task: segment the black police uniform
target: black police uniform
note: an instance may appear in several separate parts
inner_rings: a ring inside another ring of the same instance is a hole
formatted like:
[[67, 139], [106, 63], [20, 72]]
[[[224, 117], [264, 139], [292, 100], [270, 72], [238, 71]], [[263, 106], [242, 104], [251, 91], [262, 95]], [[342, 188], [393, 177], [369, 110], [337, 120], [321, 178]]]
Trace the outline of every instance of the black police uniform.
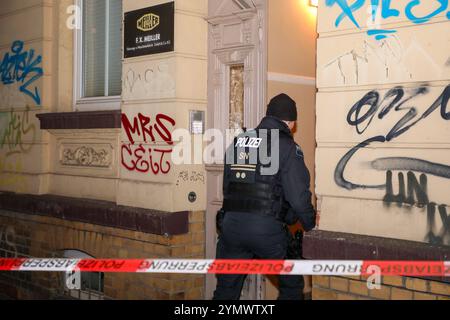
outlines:
[[[315, 227], [315, 212], [311, 202], [310, 181], [310, 176], [304, 162], [303, 154], [300, 148], [294, 141], [290, 130], [284, 122], [273, 116], [266, 116], [256, 129], [238, 136], [226, 152], [232, 161], [225, 162], [223, 187], [224, 200], [223, 207], [225, 215], [220, 226], [219, 240], [217, 246], [217, 259], [286, 259], [289, 238], [285, 226], [300, 221], [306, 232]], [[218, 284], [213, 299], [220, 300], [239, 300], [244, 281], [246, 275], [217, 275]], [[287, 276], [279, 276], [279, 300], [303, 299], [303, 276]], [[263, 159], [258, 156], [256, 162], [251, 160], [253, 153], [261, 148], [268, 150], [261, 153], [274, 157], [278, 156], [279, 166], [275, 173], [268, 175], [261, 175], [262, 169], [267, 167], [267, 159]], [[279, 155], [273, 152], [271, 129], [277, 129], [279, 134]], [[267, 131], [267, 138], [263, 137]]]

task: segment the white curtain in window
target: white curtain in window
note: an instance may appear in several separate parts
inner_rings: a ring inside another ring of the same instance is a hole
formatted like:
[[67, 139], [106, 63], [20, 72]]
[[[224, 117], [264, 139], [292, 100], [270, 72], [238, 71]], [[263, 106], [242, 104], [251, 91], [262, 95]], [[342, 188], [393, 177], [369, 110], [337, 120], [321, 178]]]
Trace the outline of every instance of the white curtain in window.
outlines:
[[122, 0], [83, 0], [83, 34], [82, 38], [83, 72], [83, 97], [93, 97], [116, 96], [121, 94], [121, 59], [122, 33], [121, 29], [122, 21]]
[[121, 95], [122, 81], [121, 82], [122, 68], [121, 60], [122, 56], [122, 0], [110, 0], [109, 11], [110, 16], [109, 33], [109, 78], [109, 84], [108, 82], [109, 89], [108, 91], [110, 96], [117, 96]]

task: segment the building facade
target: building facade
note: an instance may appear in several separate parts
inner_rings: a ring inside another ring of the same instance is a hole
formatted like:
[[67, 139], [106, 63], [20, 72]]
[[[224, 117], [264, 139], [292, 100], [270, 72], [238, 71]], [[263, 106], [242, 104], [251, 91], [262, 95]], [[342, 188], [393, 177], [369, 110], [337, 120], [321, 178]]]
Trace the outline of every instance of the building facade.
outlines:
[[[359, 1], [349, 8], [348, 1], [319, 1], [318, 9], [308, 0], [95, 0], [25, 0], [0, 3], [0, 25], [4, 31], [0, 36], [1, 72], [0, 99], [0, 257], [187, 258], [213, 258], [216, 252], [215, 212], [221, 205], [222, 158], [220, 153], [210, 152], [212, 129], [218, 129], [224, 137], [218, 148], [226, 146], [226, 130], [243, 127], [254, 128], [264, 114], [268, 99], [284, 91], [297, 101], [300, 117], [295, 138], [304, 151], [320, 216], [319, 227], [305, 237], [305, 257], [309, 259], [367, 259], [448, 260], [450, 249], [446, 154], [448, 147], [449, 47], [449, 9], [441, 1]], [[1, 273], [0, 290], [10, 298], [149, 299], [210, 299], [215, 285], [215, 277], [177, 274], [84, 274], [76, 287], [72, 275], [43, 273]], [[307, 278], [306, 292], [312, 292], [313, 299], [346, 299], [449, 298], [448, 278], [384, 278], [381, 290], [368, 290], [363, 278], [321, 277]], [[269, 277], [248, 277], [242, 298], [275, 299], [277, 287]]]
[[[320, 1], [318, 21], [317, 64], [316, 190], [320, 213], [320, 232], [312, 234], [308, 242], [308, 256], [329, 259], [410, 260], [448, 260], [450, 240], [448, 212], [448, 176], [444, 173], [448, 168], [448, 137], [449, 51], [450, 47], [448, 3], [444, 1], [402, 1], [358, 1], [350, 7], [348, 1]], [[314, 294], [315, 298], [344, 299], [372, 298], [393, 299], [447, 299], [450, 292], [448, 278], [434, 279], [420, 279], [383, 277], [380, 290], [369, 290], [362, 278], [316, 278]]]

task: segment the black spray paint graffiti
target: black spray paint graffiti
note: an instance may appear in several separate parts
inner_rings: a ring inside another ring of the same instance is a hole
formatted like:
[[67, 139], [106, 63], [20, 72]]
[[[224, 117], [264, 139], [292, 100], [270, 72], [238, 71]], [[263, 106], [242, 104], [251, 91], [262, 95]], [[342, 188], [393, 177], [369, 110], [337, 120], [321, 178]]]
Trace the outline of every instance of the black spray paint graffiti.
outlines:
[[[396, 87], [388, 91], [380, 102], [380, 94], [376, 91], [372, 91], [368, 93], [352, 107], [348, 114], [347, 119], [348, 124], [355, 127], [358, 134], [360, 135], [364, 133], [370, 125], [377, 113], [380, 120], [393, 113], [399, 113], [403, 116], [385, 136], [381, 135], [370, 138], [362, 142], [353, 148], [346, 154], [342, 158], [337, 165], [335, 170], [334, 177], [336, 184], [341, 187], [349, 190], [360, 189], [385, 189], [387, 184], [379, 185], [365, 185], [352, 182], [344, 178], [345, 170], [349, 162], [355, 155], [360, 150], [377, 143], [385, 143], [391, 141], [404, 134], [417, 124], [428, 117], [433, 113], [440, 108], [440, 113], [443, 120], [450, 120], [450, 111], [447, 111], [447, 107], [450, 96], [450, 85], [448, 85], [443, 92], [429, 108], [424, 113], [419, 116], [416, 108], [404, 105], [418, 96], [427, 94], [430, 90], [426, 86], [416, 89], [407, 97], [403, 87]], [[450, 178], [450, 166], [425, 161], [420, 159], [408, 158], [392, 158], [377, 159], [371, 163], [372, 168], [380, 170], [406, 170], [424, 173], [446, 178]]]
[[[421, 174], [418, 180], [415, 174], [410, 171], [407, 174], [407, 184], [405, 185], [404, 173], [398, 173], [398, 194], [394, 194], [393, 179], [392, 171], [387, 171], [386, 178], [386, 194], [383, 200], [386, 205], [389, 206], [395, 204], [400, 207], [412, 208], [414, 205], [420, 208], [427, 207], [427, 224], [428, 228], [425, 240], [432, 244], [438, 245], [449, 244], [450, 242], [450, 214], [447, 214], [447, 209], [446, 205], [438, 205], [435, 203], [429, 201], [428, 192], [427, 176], [425, 174]], [[439, 215], [442, 224], [442, 228], [438, 232], [435, 224], [436, 214], [436, 207], [438, 207]]]
[[[369, 92], [351, 108], [347, 116], [348, 124], [355, 127], [358, 134], [362, 135], [370, 126], [376, 115], [381, 120], [391, 114], [401, 114], [400, 118], [385, 136], [381, 135], [372, 137], [362, 142], [353, 148], [340, 160], [335, 169], [334, 178], [337, 185], [348, 190], [363, 189], [375, 189], [386, 190], [384, 201], [386, 205], [396, 204], [400, 206], [408, 205], [410, 206], [427, 207], [427, 215], [428, 229], [426, 237], [426, 241], [433, 244], [450, 244], [450, 217], [447, 213], [446, 205], [438, 206], [442, 227], [440, 231], [436, 231], [435, 220], [437, 204], [430, 202], [428, 194], [428, 180], [426, 174], [443, 178], [450, 179], [450, 166], [444, 164], [434, 163], [421, 159], [402, 157], [389, 157], [377, 159], [371, 162], [371, 168], [386, 171], [386, 183], [381, 185], [369, 185], [350, 181], [344, 178], [345, 170], [349, 162], [357, 152], [376, 143], [386, 143], [393, 140], [406, 133], [417, 124], [439, 109], [442, 120], [450, 120], [450, 113], [447, 109], [450, 93], [450, 85], [448, 85], [442, 93], [428, 109], [420, 115], [415, 107], [405, 106], [415, 98], [428, 93], [428, 87], [424, 86], [412, 91], [410, 95], [406, 95], [403, 87], [396, 87], [388, 91], [381, 101], [380, 94], [376, 91]], [[407, 189], [405, 185], [405, 178], [402, 172], [398, 173], [399, 189], [398, 194], [394, 194], [392, 171], [407, 171]], [[422, 173], [418, 180], [414, 172]]]
[[429, 203], [429, 200], [427, 190], [427, 177], [425, 174], [421, 174], [418, 182], [415, 174], [410, 171], [407, 174], [407, 191], [405, 185], [404, 175], [401, 171], [398, 175], [399, 185], [399, 192], [396, 196], [394, 193], [392, 171], [387, 171], [386, 176], [386, 194], [383, 200], [388, 206], [392, 203], [395, 203], [399, 206], [406, 204], [411, 206], [416, 205], [419, 207], [423, 207]]
[[443, 226], [442, 226], [441, 230], [435, 233], [435, 217], [437, 204], [433, 203], [429, 203], [427, 206], [427, 214], [428, 228], [428, 232], [426, 236], [426, 241], [432, 244], [443, 245], [441, 244], [448, 245], [450, 242], [450, 214], [447, 216], [447, 209], [446, 205], [439, 205], [438, 207], [440, 218], [442, 222]]

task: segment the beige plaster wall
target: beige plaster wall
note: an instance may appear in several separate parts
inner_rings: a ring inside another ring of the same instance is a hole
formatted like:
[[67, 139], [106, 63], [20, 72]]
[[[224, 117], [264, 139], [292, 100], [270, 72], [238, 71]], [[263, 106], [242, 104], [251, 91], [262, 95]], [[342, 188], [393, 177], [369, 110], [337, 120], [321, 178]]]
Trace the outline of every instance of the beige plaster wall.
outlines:
[[[164, 167], [156, 172], [131, 172], [122, 164], [129, 160], [122, 147], [128, 137], [119, 130], [52, 130], [51, 132], [40, 130], [36, 114], [50, 112], [70, 112], [74, 110], [73, 95], [74, 29], [68, 28], [68, 21], [74, 21], [70, 6], [76, 3], [72, 0], [52, 1], [29, 1], [1, 2], [0, 7], [0, 27], [5, 31], [0, 36], [0, 52], [2, 59], [10, 50], [14, 40], [24, 40], [24, 51], [29, 53], [34, 50], [35, 57], [41, 56], [42, 77], [32, 84], [42, 100], [38, 103], [20, 91], [20, 86], [17, 81], [9, 85], [0, 84], [0, 190], [37, 194], [46, 193], [76, 197], [116, 201], [121, 204], [169, 211], [205, 209], [205, 178], [203, 165], [174, 166], [167, 158], [155, 160]], [[206, 0], [177, 0], [176, 4], [175, 23], [175, 52], [123, 60], [123, 75], [122, 112], [132, 120], [139, 112], [152, 118], [152, 123], [159, 113], [171, 119], [165, 123], [171, 134], [176, 128], [189, 128], [189, 110], [206, 110], [207, 46]], [[124, 1], [124, 12], [154, 5], [167, 1]], [[136, 81], [147, 70], [152, 70], [156, 76], [152, 84]], [[92, 162], [74, 163], [82, 154], [100, 160]], [[172, 147], [164, 141], [155, 141], [157, 150]], [[192, 191], [198, 195], [195, 203], [188, 202], [188, 195]], [[165, 174], [165, 165], [171, 167]]]
[[[449, 123], [446, 119], [446, 104], [442, 100], [450, 79], [449, 57], [450, 43], [448, 8], [437, 14], [428, 21], [413, 21], [407, 17], [407, 7], [414, 4], [409, 0], [392, 1], [390, 10], [398, 10], [398, 16], [375, 19], [373, 23], [370, 13], [369, 2], [352, 14], [360, 29], [346, 16], [337, 28], [334, 23], [342, 11], [338, 5], [327, 7], [324, 1], [320, 1], [318, 22], [319, 33], [317, 59], [317, 78], [319, 90], [317, 98], [317, 185], [316, 192], [321, 202], [320, 229], [450, 245], [449, 223], [447, 214], [450, 201], [448, 177], [450, 129]], [[438, 1], [420, 1], [412, 10], [412, 14], [421, 18], [439, 11], [441, 5]], [[373, 28], [395, 30], [385, 38], [377, 40], [366, 31]], [[358, 144], [378, 136], [378, 142], [355, 148]], [[351, 150], [355, 151], [346, 165], [341, 159]], [[360, 103], [359, 115], [350, 109], [364, 98], [368, 99]], [[354, 125], [358, 118], [360, 125]]]
[[[53, 103], [51, 87], [54, 68], [52, 61], [53, 50], [51, 40], [52, 36], [51, 31], [52, 27], [47, 20], [43, 19], [44, 15], [51, 17], [54, 13], [51, 1], [29, 0], [31, 1], [3, 1], [0, 5], [0, 27], [3, 31], [0, 35], [0, 57], [2, 65], [0, 87], [0, 190], [28, 193], [44, 193], [48, 186], [48, 165], [46, 156], [48, 151], [48, 135], [40, 131], [36, 114], [50, 110]], [[14, 72], [19, 62], [32, 69]], [[26, 83], [36, 77], [35, 81]], [[28, 96], [24, 91], [30, 91]], [[25, 64], [23, 59], [26, 55]], [[23, 48], [19, 49], [22, 44]]]
[[[207, 0], [188, 1], [184, 0], [176, 0], [175, 5], [175, 52], [125, 59], [123, 63], [123, 92], [122, 113], [131, 123], [141, 115], [151, 118], [149, 126], [168, 129], [166, 135], [155, 134], [155, 139], [147, 139], [141, 134], [134, 134], [131, 142], [124, 127], [120, 137], [119, 165], [120, 179], [118, 183], [117, 200], [119, 204], [169, 211], [192, 210], [204, 210], [206, 206], [206, 182], [203, 164], [177, 165], [171, 161], [171, 154], [179, 140], [171, 136], [176, 129], [189, 129], [189, 110], [206, 110], [207, 88], [207, 24], [204, 19], [207, 14]], [[124, 12], [140, 9], [169, 1], [136, 1], [124, 0]], [[141, 163], [134, 167], [135, 151], [140, 145], [145, 146], [145, 160], [151, 158], [151, 166]], [[155, 76], [152, 84], [142, 80], [149, 71]], [[197, 200], [192, 203], [187, 199], [190, 192], [196, 192]], [[145, 166], [139, 169], [140, 164]], [[188, 137], [194, 139], [193, 135]]]
[[[11, 54], [12, 43], [17, 40], [24, 41], [23, 53], [27, 54], [27, 59], [31, 57], [32, 70], [25, 78], [25, 82], [40, 73], [36, 68], [42, 68], [42, 76], [28, 86], [34, 96], [39, 95], [40, 101], [24, 94], [20, 89], [21, 84], [17, 80], [12, 84], [0, 83], [0, 190], [36, 194], [50, 193], [59, 195], [115, 201], [118, 175], [117, 155], [119, 130], [75, 130], [71, 131], [57, 130], [50, 132], [41, 129], [36, 115], [40, 113], [73, 111], [73, 68], [74, 50], [73, 41], [76, 30], [70, 27], [74, 19], [73, 0], [47, 1], [4, 1], [0, 6], [0, 25], [3, 30], [9, 30], [0, 34], [0, 46], [2, 61], [7, 53]], [[82, 165], [74, 163], [73, 155], [96, 155], [106, 153], [103, 163], [86, 163]], [[7, 76], [4, 72], [2, 81]]]

